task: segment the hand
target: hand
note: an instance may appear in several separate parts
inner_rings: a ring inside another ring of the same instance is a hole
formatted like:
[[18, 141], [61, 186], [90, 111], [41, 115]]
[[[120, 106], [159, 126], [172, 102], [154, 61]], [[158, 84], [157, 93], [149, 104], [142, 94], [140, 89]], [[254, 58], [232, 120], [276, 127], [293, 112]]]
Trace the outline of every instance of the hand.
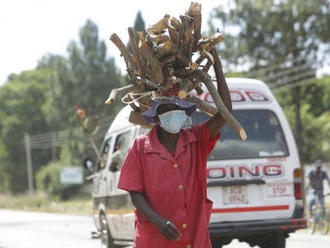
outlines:
[[165, 219], [163, 219], [156, 225], [160, 232], [166, 239], [171, 240], [179, 240], [181, 235], [182, 235], [178, 228], [171, 222]]

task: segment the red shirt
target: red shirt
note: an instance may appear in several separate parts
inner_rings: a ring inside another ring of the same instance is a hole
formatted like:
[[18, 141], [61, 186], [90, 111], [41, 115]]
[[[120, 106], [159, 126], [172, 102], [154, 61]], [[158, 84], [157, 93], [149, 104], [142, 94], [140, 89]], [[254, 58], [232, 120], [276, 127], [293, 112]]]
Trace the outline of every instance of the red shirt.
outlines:
[[155, 225], [150, 222], [140, 213], [136, 209], [135, 214], [135, 227], [134, 248], [141, 248], [211, 248], [208, 231], [208, 226], [212, 203], [206, 196], [206, 168], [207, 158], [209, 154], [213, 149], [220, 135], [220, 133], [210, 140], [210, 136], [206, 121], [203, 125], [195, 126], [188, 130], [181, 130], [179, 136], [174, 154], [169, 153], [165, 147], [159, 142], [156, 131], [157, 126], [147, 134], [136, 138], [129, 149], [122, 167], [118, 188], [129, 191], [134, 191], [143, 192], [152, 209], [161, 216], [173, 222], [182, 234], [179, 241], [169, 241], [160, 233]]

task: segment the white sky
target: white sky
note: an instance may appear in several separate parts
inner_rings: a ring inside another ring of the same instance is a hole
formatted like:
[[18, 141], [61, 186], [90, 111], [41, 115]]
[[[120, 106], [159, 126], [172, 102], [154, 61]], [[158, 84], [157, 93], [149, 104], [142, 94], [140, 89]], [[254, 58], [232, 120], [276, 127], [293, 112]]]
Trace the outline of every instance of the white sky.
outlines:
[[[124, 61], [119, 55], [119, 51], [112, 43], [109, 38], [112, 33], [117, 33], [126, 45], [128, 38], [127, 28], [134, 25], [135, 18], [138, 10], [141, 10], [143, 18], [147, 27], [157, 22], [161, 17], [167, 13], [177, 17], [182, 14], [189, 8], [191, 0], [162, 0], [164, 1], [140, 0], [135, 1], [123, 0], [116, 1], [110, 0], [1, 0], [0, 5], [0, 86], [6, 81], [8, 75], [12, 73], [20, 73], [21, 71], [33, 69], [41, 57], [49, 53], [67, 56], [67, 48], [71, 40], [78, 40], [79, 29], [85, 24], [87, 19], [91, 19], [99, 27], [99, 39], [105, 41], [107, 45], [109, 55], [115, 57], [117, 65], [124, 69]], [[214, 8], [227, 1], [211, 0], [200, 0], [195, 2], [202, 3], [202, 13], [203, 19], [202, 32], [207, 30], [207, 22], [209, 18], [209, 12]]]

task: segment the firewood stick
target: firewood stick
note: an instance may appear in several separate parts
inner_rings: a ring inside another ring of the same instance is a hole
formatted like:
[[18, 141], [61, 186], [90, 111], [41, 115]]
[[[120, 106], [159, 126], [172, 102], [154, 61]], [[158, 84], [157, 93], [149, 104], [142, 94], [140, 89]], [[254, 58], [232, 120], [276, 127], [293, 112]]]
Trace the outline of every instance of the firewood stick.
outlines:
[[161, 35], [151, 35], [149, 36], [151, 40], [152, 40], [157, 44], [165, 43], [166, 42], [171, 41], [173, 42], [170, 37], [170, 36], [163, 34], [159, 34]]
[[160, 83], [164, 81], [164, 77], [161, 66], [160, 62], [157, 56], [154, 52], [152, 48], [150, 47], [146, 41], [143, 33], [142, 32], [138, 32], [139, 37], [141, 41], [140, 54], [149, 62], [150, 68], [150, 73], [149, 78], [150, 76], [151, 80], [157, 83]]
[[193, 37], [192, 38], [192, 33], [194, 26], [193, 28], [193, 23], [190, 19], [192, 18], [186, 15], [182, 16], [181, 14], [180, 18], [182, 22], [183, 26], [184, 33], [181, 45], [182, 45], [182, 52], [188, 56], [189, 56], [188, 50], [188, 46], [190, 41]]
[[190, 89], [191, 89], [193, 84], [191, 80], [183, 78], [181, 83], [179, 83], [179, 88], [178, 97], [181, 99], [185, 99], [189, 90]]
[[107, 104], [113, 104], [115, 100], [119, 97], [121, 97], [129, 92], [134, 91], [138, 89], [139, 89], [139, 87], [133, 84], [130, 84], [130, 85], [120, 88], [113, 89], [110, 94], [108, 98], [105, 102]]
[[172, 63], [176, 60], [176, 56], [174, 55], [170, 55], [168, 56], [167, 56], [163, 58], [160, 59], [161, 64], [162, 68], [165, 64]]
[[210, 76], [208, 74], [201, 71], [197, 71], [197, 75], [196, 76], [201, 78], [201, 79], [207, 88], [213, 99], [217, 109], [221, 116], [225, 119], [235, 132], [237, 132], [242, 140], [246, 140], [247, 136], [245, 131], [244, 129], [228, 110], [222, 100], [212, 81]]
[[173, 43], [177, 45], [178, 43], [178, 34], [176, 30], [177, 29], [172, 28], [174, 27], [168, 26], [168, 31], [170, 38], [171, 39]]
[[127, 69], [130, 76], [131, 78], [135, 68], [135, 66], [134, 61], [132, 56], [129, 52], [124, 44], [121, 40], [116, 33], [113, 33], [110, 38], [110, 39], [119, 49], [121, 53], [121, 56], [123, 56], [126, 63]]
[[142, 83], [151, 87], [158, 90], [164, 90], [162, 86], [150, 80], [141, 78], [138, 78], [138, 81], [141, 81]]
[[[187, 51], [187, 55], [189, 59], [190, 60], [191, 60], [193, 53], [193, 47], [194, 41], [192, 37], [189, 41]], [[198, 65], [197, 63], [197, 67], [198, 69]]]
[[199, 109], [203, 112], [207, 113], [208, 115], [213, 116], [217, 114], [218, 113], [217, 108], [206, 102], [195, 96], [191, 94], [188, 94], [186, 100], [187, 98], [187, 101], [195, 103]]
[[204, 94], [202, 93], [204, 92], [202, 88], [198, 85], [199, 86], [197, 86], [194, 88], [196, 91], [198, 95]]
[[157, 56], [161, 58], [161, 57], [169, 55], [174, 54], [176, 50], [175, 46], [171, 41], [167, 41], [167, 42], [159, 44], [160, 45], [156, 46], [156, 52]]
[[151, 128], [155, 125], [149, 124], [151, 123], [146, 122], [142, 115], [142, 113], [138, 111], [131, 111], [129, 118], [129, 120], [131, 123], [143, 126], [147, 128]]
[[208, 58], [207, 64], [203, 67], [202, 71], [207, 73], [212, 65], [213, 65], [213, 62], [209, 59]]
[[156, 35], [161, 33], [168, 27], [168, 23], [170, 16], [166, 14], [162, 19], [155, 24], [148, 28], [147, 30], [149, 33], [154, 34]]
[[142, 66], [140, 58], [139, 53], [136, 42], [134, 35], [134, 32], [132, 27], [129, 27], [128, 30], [129, 35], [130, 39], [130, 41], [133, 53], [136, 65], [137, 65], [139, 74], [142, 78], [146, 78], [145, 73]]
[[191, 4], [187, 13], [190, 16], [194, 18], [193, 23], [194, 21], [194, 34], [193, 39], [194, 41], [193, 46], [193, 50], [194, 52], [198, 50], [197, 45], [197, 44], [201, 37], [201, 17], [202, 19], [201, 12], [201, 4], [191, 2]]
[[196, 59], [195, 63], [199, 65], [203, 62], [206, 57], [201, 55]]
[[129, 104], [131, 108], [135, 111], [140, 111], [140, 108], [138, 107], [133, 103]]

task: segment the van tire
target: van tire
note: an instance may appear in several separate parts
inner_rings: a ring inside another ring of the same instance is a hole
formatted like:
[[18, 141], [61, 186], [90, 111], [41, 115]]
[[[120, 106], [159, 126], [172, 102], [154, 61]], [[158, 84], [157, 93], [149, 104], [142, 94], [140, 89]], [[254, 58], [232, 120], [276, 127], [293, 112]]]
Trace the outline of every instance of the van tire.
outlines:
[[102, 213], [101, 212], [99, 219], [100, 217], [100, 225], [101, 229], [100, 232], [101, 248], [117, 248], [116, 244], [115, 246], [113, 241], [113, 239], [110, 232], [107, 219], [105, 215]]
[[277, 232], [272, 234], [271, 238], [268, 239], [260, 244], [260, 248], [285, 248], [286, 246], [286, 238], [283, 232]]

